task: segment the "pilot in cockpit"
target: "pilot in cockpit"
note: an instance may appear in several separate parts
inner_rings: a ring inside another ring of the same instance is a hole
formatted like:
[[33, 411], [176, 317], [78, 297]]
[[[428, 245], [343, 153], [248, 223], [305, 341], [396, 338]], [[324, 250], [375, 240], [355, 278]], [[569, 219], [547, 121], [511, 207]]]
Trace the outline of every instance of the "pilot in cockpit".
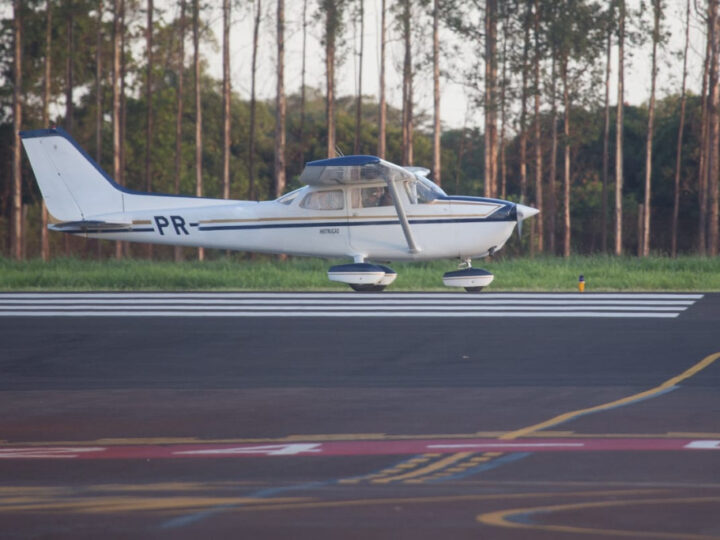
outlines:
[[363, 188], [361, 191], [362, 207], [366, 208], [384, 206], [389, 206], [393, 204], [391, 196], [387, 187], [378, 186], [376, 187]]

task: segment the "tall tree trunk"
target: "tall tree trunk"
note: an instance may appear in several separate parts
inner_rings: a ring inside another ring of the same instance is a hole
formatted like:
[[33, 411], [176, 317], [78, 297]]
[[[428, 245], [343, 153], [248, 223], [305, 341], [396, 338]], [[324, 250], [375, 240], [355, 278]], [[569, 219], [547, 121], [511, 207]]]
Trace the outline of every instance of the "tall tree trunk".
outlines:
[[[199, 41], [199, 0], [194, 0], [193, 11], [193, 19], [194, 75], [195, 97], [195, 138], [196, 150], [195, 154], [196, 174], [196, 197], [202, 197], [203, 193], [202, 162], [203, 143], [202, 138], [202, 108], [201, 99]], [[204, 260], [204, 248], [200, 247], [198, 250], [198, 260]]]
[[[185, 10], [185, 0], [180, 0], [180, 11], [179, 45], [177, 70], [178, 84], [176, 98], [175, 150], [175, 168], [174, 185], [176, 194], [180, 194], [180, 188], [182, 168], [182, 126], [184, 103], [184, 91], [185, 33], [186, 29]], [[181, 246], [174, 246], [174, 258], [176, 262], [181, 262], [183, 252]]]
[[13, 46], [14, 50], [13, 69], [13, 138], [12, 161], [12, 221], [11, 252], [13, 257], [18, 260], [22, 259], [23, 251], [22, 179], [21, 170], [21, 140], [19, 134], [22, 124], [22, 34], [23, 20], [22, 16], [23, 2], [19, 0], [15, 0], [13, 8]]
[[73, 102], [73, 88], [74, 84], [73, 80], [74, 74], [73, 66], [74, 52], [74, 20], [73, 15], [74, 11], [73, 0], [67, 0], [66, 5], [66, 32], [67, 46], [66, 69], [66, 102], [65, 125], [68, 132], [73, 133], [73, 127], [74, 106]]
[[[152, 76], [153, 64], [153, 0], [147, 0], [146, 54], [147, 55], [146, 76], [146, 134], [145, 169], [145, 188], [147, 192], [152, 192], [152, 164], [151, 153], [153, 133], [153, 112], [152, 103], [153, 99], [152, 86], [153, 80]], [[153, 245], [149, 242], [146, 247], [147, 258], [152, 258], [153, 254]]]
[[497, 21], [497, 0], [487, 0], [485, 14], [485, 93], [484, 104], [485, 108], [484, 145], [485, 149], [484, 156], [485, 179], [484, 184], [484, 194], [487, 198], [496, 196], [497, 170], [497, 105], [496, 101], [497, 81], [496, 35]]
[[[42, 124], [43, 128], [49, 128], [49, 108], [50, 94], [51, 72], [51, 56], [52, 34], [52, 0], [46, 0], [46, 29], [45, 44], [43, 101]], [[47, 207], [43, 199], [41, 213], [41, 256], [43, 261], [48, 261], [50, 257], [50, 250], [48, 230], [48, 223], [49, 219]]]
[[[127, 32], [126, 15], [128, 4], [125, 0], [122, 4], [121, 23], [121, 53], [120, 76], [120, 181], [121, 185], [126, 185], [126, 172], [127, 168], [126, 164], [127, 158], [126, 148], [127, 120], [127, 95], [126, 88], [127, 66], [127, 56], [126, 38]], [[123, 256], [130, 256], [130, 246], [129, 242], [120, 242], [120, 247]]]
[[152, 45], [153, 47], [153, 0], [147, 0], [147, 17], [146, 40], [146, 53], [147, 57], [146, 74], [146, 139], [145, 166], [145, 187], [148, 192], [152, 191], [152, 184], [151, 153], [153, 130], [152, 117], [152, 80], [153, 58]]
[[[120, 142], [121, 112], [120, 86], [121, 72], [121, 37], [122, 33], [121, 20], [122, 14], [124, 10], [124, 0], [114, 0], [113, 7], [113, 69], [112, 73], [113, 93], [113, 112], [112, 116], [113, 140], [113, 179], [120, 184], [122, 183], [121, 170], [121, 146]], [[122, 257], [122, 242], [117, 241], [115, 245], [116, 248], [115, 255], [118, 259]]]
[[[97, 8], [98, 12], [96, 28], [95, 76], [95, 91], [96, 95], [95, 110], [95, 139], [96, 161], [102, 167], [102, 129], [103, 107], [102, 78], [102, 51], [103, 29], [102, 20], [104, 7], [103, 0], [99, 0]], [[97, 256], [100, 258], [102, 251], [102, 243], [97, 239], [93, 241], [96, 245]]]
[[540, 212], [539, 218], [534, 221], [537, 233], [537, 248], [538, 252], [542, 253], [544, 249], [543, 238], [544, 234], [543, 225], [544, 214], [543, 213], [543, 189], [542, 180], [543, 176], [540, 116], [540, 63], [541, 59], [540, 40], [540, 8], [539, 1], [535, 0], [534, 29], [535, 50], [534, 65], [534, 135], [535, 157], [535, 203], [536, 207]]
[[506, 156], [506, 99], [507, 77], [506, 71], [507, 67], [508, 20], [507, 9], [503, 21], [502, 80], [501, 79], [500, 98], [501, 124], [499, 141], [500, 149], [500, 198], [505, 200], [506, 196], [507, 163]]
[[718, 0], [709, 0], [709, 16], [711, 28], [712, 42], [709, 94], [710, 99], [709, 114], [709, 145], [710, 149], [708, 163], [708, 202], [709, 206], [708, 239], [708, 255], [714, 258], [718, 253], [719, 197], [720, 161], [720, 77], [718, 71], [718, 63], [720, 59], [720, 15], [718, 11]]
[[526, 128], [527, 104], [527, 90], [529, 45], [530, 35], [530, 18], [531, 14], [530, 9], [531, 3], [527, 2], [526, 12], [524, 22], [524, 35], [522, 61], [522, 81], [521, 94], [520, 131], [519, 141], [520, 147], [520, 202], [525, 203], [527, 199], [527, 132]]
[[301, 92], [300, 115], [299, 138], [300, 163], [301, 169], [304, 164], [304, 153], [305, 149], [304, 134], [305, 119], [306, 99], [306, 86], [305, 82], [306, 70], [307, 29], [307, 8], [308, 0], [303, 0], [302, 23], [302, 56], [301, 79]]
[[[73, 90], [74, 84], [74, 67], [73, 63], [74, 59], [74, 17], [73, 19], [74, 9], [73, 0], [66, 0], [66, 32], [67, 46], [66, 69], [66, 100], [65, 127], [68, 132], [73, 133], [74, 129], [73, 119], [74, 115]], [[64, 235], [64, 248], [66, 257], [70, 256], [71, 250], [71, 239], [70, 235]]]
[[617, 96], [616, 141], [615, 186], [615, 255], [622, 255], [623, 248], [622, 243], [622, 219], [623, 203], [622, 199], [623, 181], [623, 133], [624, 99], [624, 63], [625, 13], [625, 0], [619, 0], [618, 9], [619, 20], [618, 23], [618, 73]]
[[558, 143], [557, 114], [556, 69], [555, 50], [552, 54], [551, 83], [551, 94], [552, 98], [551, 109], [552, 130], [551, 139], [550, 173], [548, 182], [549, 192], [548, 227], [549, 226], [548, 238], [549, 242], [549, 250], [554, 255], [556, 251], [556, 224], [557, 202], [557, 157]]
[[564, 125], [564, 165], [563, 198], [564, 235], [563, 250], [563, 254], [566, 258], [570, 256], [571, 252], [571, 235], [570, 204], [570, 110], [570, 106], [568, 82], [568, 60], [564, 57], [561, 69], [561, 75], [563, 83]]
[[326, 2], [325, 8], [326, 16], [325, 39], [326, 81], [326, 121], [327, 143], [327, 157], [331, 158], [336, 156], [335, 111], [335, 42], [338, 23], [338, 9], [336, 3], [332, 0]]
[[255, 7], [256, 10], [253, 27], [253, 48], [251, 66], [251, 90], [250, 113], [249, 139], [248, 150], [248, 166], [249, 188], [248, 198], [253, 201], [256, 197], [255, 182], [255, 166], [254, 168], [255, 152], [256, 110], [257, 105], [256, 100], [257, 55], [262, 4], [261, 0], [257, 0]]
[[432, 172], [433, 178], [436, 184], [441, 185], [441, 132], [440, 109], [440, 79], [439, 56], [439, 0], [433, 0], [433, 109], [434, 113], [433, 132], [433, 151]]
[[230, 30], [231, 8], [230, 0], [223, 0], [223, 171], [222, 175], [223, 199], [230, 199], [230, 165], [231, 121], [230, 105], [231, 97], [230, 64]]
[[278, 0], [277, 7], [277, 80], [276, 103], [275, 144], [275, 184], [274, 188], [275, 196], [278, 197], [282, 195], [286, 186], [286, 164], [285, 157], [286, 135], [286, 101], [284, 85], [284, 27], [285, 23], [284, 8], [284, 0]]
[[379, 93], [379, 118], [378, 122], [379, 126], [378, 139], [378, 155], [381, 159], [385, 159], [386, 149], [386, 129], [387, 113], [385, 87], [386, 42], [386, 0], [381, 0], [381, 28], [380, 51], [380, 70]]
[[690, 0], [686, 1], [686, 17], [685, 40], [683, 55], [683, 70], [681, 96], [680, 118], [679, 122], [676, 157], [676, 164], [674, 182], [673, 212], [671, 238], [671, 255], [673, 258], [677, 257], [678, 247], [677, 239], [678, 235], [679, 201], [680, 187], [680, 181], [682, 154], [682, 149], [684, 130], [686, 107], [687, 55], [688, 57], [690, 21]]
[[708, 161], [708, 113], [709, 99], [707, 93], [709, 75], [712, 52], [711, 43], [710, 21], [708, 20], [706, 48], [702, 84], [701, 97], [702, 101], [701, 112], [701, 127], [698, 187], [699, 223], [698, 221], [698, 253], [705, 256], [707, 247], [707, 179]]
[[[611, 66], [612, 36], [612, 24], [608, 22], [608, 27], [606, 39], [606, 65], [605, 82], [604, 115], [603, 150], [602, 174], [601, 233], [602, 252], [607, 254], [608, 248], [608, 199], [609, 166], [610, 110], [609, 94], [610, 90]], [[613, 9], [611, 3], [609, 10]]]
[[402, 25], [402, 30], [404, 46], [403, 77], [403, 99], [402, 118], [402, 165], [412, 165], [413, 161], [413, 78], [412, 55], [411, 26], [411, 0], [403, 0]]
[[655, 102], [655, 95], [657, 72], [657, 45], [660, 38], [659, 24], [661, 15], [661, 7], [660, 0], [653, 0], [654, 23], [652, 56], [651, 67], [651, 92], [648, 115], [648, 127], [646, 143], [646, 156], [645, 179], [643, 232], [642, 243], [642, 256], [646, 258], [649, 254], [650, 248], [651, 198], [652, 158], [652, 147], [654, 128]]
[[95, 113], [95, 140], [96, 162], [101, 165], [102, 151], [102, 120], [103, 112], [102, 108], [103, 102], [102, 97], [102, 41], [103, 35], [102, 30], [103, 0], [98, 0], [98, 13], [96, 31], [95, 77], [96, 108]]
[[364, 42], [364, 0], [359, 0], [359, 18], [360, 32], [359, 41], [358, 64], [357, 96], [356, 101], [355, 137], [354, 138], [354, 154], [360, 154], [361, 133], [362, 111], [363, 70]]

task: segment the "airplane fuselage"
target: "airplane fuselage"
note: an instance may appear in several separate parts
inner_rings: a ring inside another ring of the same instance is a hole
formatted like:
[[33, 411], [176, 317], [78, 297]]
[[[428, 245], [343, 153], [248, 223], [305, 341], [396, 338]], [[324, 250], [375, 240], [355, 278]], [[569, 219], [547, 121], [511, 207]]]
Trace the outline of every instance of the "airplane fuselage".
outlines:
[[[393, 205], [366, 206], [358, 204], [360, 188], [349, 187], [329, 189], [305, 187], [274, 201], [254, 202], [148, 196], [142, 206], [153, 206], [152, 201], [157, 201], [157, 209], [149, 208], [96, 217], [104, 221], [129, 223], [128, 227], [95, 230], [87, 227], [64, 231], [94, 238], [186, 246], [191, 246], [304, 256], [331, 257], [347, 256], [356, 259], [392, 261], [482, 257], [492, 250], [500, 249], [511, 235], [516, 222], [512, 203], [490, 199], [466, 197], [442, 197], [426, 202], [411, 202], [407, 193], [400, 191], [419, 249], [416, 253], [409, 250]], [[312, 198], [319, 200], [331, 198], [331, 204], [310, 206]]]

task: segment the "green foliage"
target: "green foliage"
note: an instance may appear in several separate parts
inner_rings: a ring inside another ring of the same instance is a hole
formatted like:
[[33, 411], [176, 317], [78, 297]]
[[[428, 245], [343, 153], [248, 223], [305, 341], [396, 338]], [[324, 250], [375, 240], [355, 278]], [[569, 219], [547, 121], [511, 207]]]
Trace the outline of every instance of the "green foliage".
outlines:
[[[203, 262], [189, 261], [180, 263], [125, 259], [121, 260], [95, 261], [62, 258], [47, 263], [37, 260], [21, 262], [0, 258], [0, 291], [58, 290], [313, 290], [348, 291], [347, 286], [329, 281], [325, 272], [335, 262], [308, 258], [280, 260], [276, 258], [257, 256], [251, 259], [236, 257]], [[657, 257], [642, 259], [627, 257], [576, 256], [566, 259], [549, 257], [533, 258], [496, 257], [489, 261], [483, 261], [483, 266], [497, 276], [488, 291], [575, 291], [579, 274], [585, 275], [587, 292], [612, 291], [720, 291], [720, 260], [700, 257], [683, 257], [676, 259]], [[398, 273], [398, 279], [389, 287], [388, 291], [451, 290], [442, 285], [442, 274], [455, 268], [451, 261], [437, 261], [429, 263], [399, 263], [391, 265]]]
[[[567, 53], [576, 80], [571, 111], [572, 184], [571, 201], [573, 251], [592, 254], [600, 248], [602, 195], [601, 181], [603, 110], [592, 75], [604, 54], [601, 49], [612, 12], [588, 0], [539, 1], [541, 17], [540, 42], [545, 60]], [[98, 20], [95, 2], [52, 0], [52, 34], [51, 109], [59, 126], [68, 124], [63, 107], [67, 58], [73, 62], [75, 98], [72, 135], [95, 157], [95, 58]], [[155, 22], [153, 89], [154, 132], [151, 147], [153, 192], [175, 191], [175, 130], [179, 21], [168, 16], [169, 10]], [[126, 181], [130, 188], [145, 189], [145, 59], [138, 56], [144, 42], [140, 2], [128, 2]], [[669, 230], [672, 208], [676, 141], [679, 118], [679, 95], [658, 100], [653, 158], [652, 247], [660, 253], [669, 251]], [[324, 90], [307, 88], [302, 138], [299, 90], [288, 89], [287, 128], [287, 164], [288, 190], [299, 187], [298, 177], [306, 161], [325, 158], [326, 146]], [[484, 174], [483, 133], [476, 126], [445, 131], [442, 135], [443, 189], [452, 194], [482, 195]], [[46, 11], [46, 0], [28, 0], [24, 5], [23, 129], [42, 128], [41, 121]], [[0, 252], [8, 252], [12, 131], [12, 20], [0, 20], [0, 243]], [[647, 108], [626, 105], [624, 125], [625, 219], [625, 248], [633, 253], [636, 240], [637, 203], [642, 199]], [[695, 250], [701, 99], [689, 97], [682, 160], [679, 246], [682, 253]], [[222, 119], [220, 83], [208, 75], [204, 64], [200, 82], [203, 111], [203, 158], [204, 194], [213, 197], [221, 194]], [[240, 199], [248, 197], [249, 102], [236, 92], [231, 98], [231, 197]], [[257, 102], [256, 189], [259, 199], [271, 197], [274, 155], [274, 100]], [[195, 194], [194, 73], [186, 61], [181, 156], [180, 193]], [[101, 88], [104, 113], [100, 165], [110, 171], [112, 160], [112, 129], [109, 111], [112, 103], [110, 55], [112, 32], [108, 2], [101, 25], [103, 66]], [[473, 44], [481, 61], [482, 26], [475, 23], [483, 10], [458, 0], [443, 3], [443, 23]], [[508, 53], [512, 74], [508, 96], [517, 84], [527, 3], [500, 3], [501, 26], [508, 24], [510, 40]], [[28, 206], [26, 249], [29, 258], [39, 254], [40, 196], [27, 162], [23, 160], [23, 203]], [[354, 96], [337, 97], [337, 145], [348, 154], [354, 144]], [[517, 201], [519, 189], [519, 146], [511, 113], [508, 123], [507, 158], [507, 199]], [[377, 102], [365, 96], [364, 100], [360, 153], [374, 154], [378, 145]], [[547, 96], [543, 96], [541, 123], [546, 204], [543, 218], [548, 218], [549, 166], [552, 125]], [[401, 162], [400, 110], [388, 108], [387, 160]], [[431, 163], [431, 138], [421, 119], [417, 119], [414, 138], [415, 164], [427, 166]], [[88, 252], [87, 242], [50, 234], [53, 255], [70, 247], [70, 253]], [[73, 15], [74, 49], [67, 47], [67, 15]], [[561, 187], [562, 151], [558, 152], [556, 188]], [[512, 254], [525, 252], [525, 247], [511, 242], [504, 250]], [[336, 3], [337, 15], [349, 13], [347, 2]], [[324, 22], [323, 9], [333, 2], [322, 2], [316, 20]], [[529, 160], [527, 177], [534, 179], [534, 160]], [[529, 201], [533, 201], [534, 182], [529, 183]], [[156, 254], [166, 258], [169, 254], [158, 247]], [[535, 155], [531, 136], [528, 156]], [[213, 40], [205, 27], [203, 40]], [[609, 136], [614, 140], [614, 121]], [[558, 225], [562, 209], [558, 203]]]

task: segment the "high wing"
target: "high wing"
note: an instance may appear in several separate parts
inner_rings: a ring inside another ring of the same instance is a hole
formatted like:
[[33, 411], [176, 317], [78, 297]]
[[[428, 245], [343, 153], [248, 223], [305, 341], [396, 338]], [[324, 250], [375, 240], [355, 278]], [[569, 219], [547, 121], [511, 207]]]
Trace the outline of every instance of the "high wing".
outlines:
[[333, 158], [308, 162], [299, 179], [303, 183], [313, 186], [359, 185], [384, 181], [389, 188], [400, 223], [409, 249], [412, 254], [421, 251], [414, 238], [407, 216], [397, 189], [397, 183], [417, 180], [414, 172], [381, 159], [375, 156], [362, 155]]
[[308, 162], [299, 179], [303, 183], [313, 186], [327, 186], [371, 183], [380, 180], [390, 181], [405, 180], [414, 180], [415, 176], [411, 171], [381, 159], [375, 156], [363, 155], [353, 155]]

